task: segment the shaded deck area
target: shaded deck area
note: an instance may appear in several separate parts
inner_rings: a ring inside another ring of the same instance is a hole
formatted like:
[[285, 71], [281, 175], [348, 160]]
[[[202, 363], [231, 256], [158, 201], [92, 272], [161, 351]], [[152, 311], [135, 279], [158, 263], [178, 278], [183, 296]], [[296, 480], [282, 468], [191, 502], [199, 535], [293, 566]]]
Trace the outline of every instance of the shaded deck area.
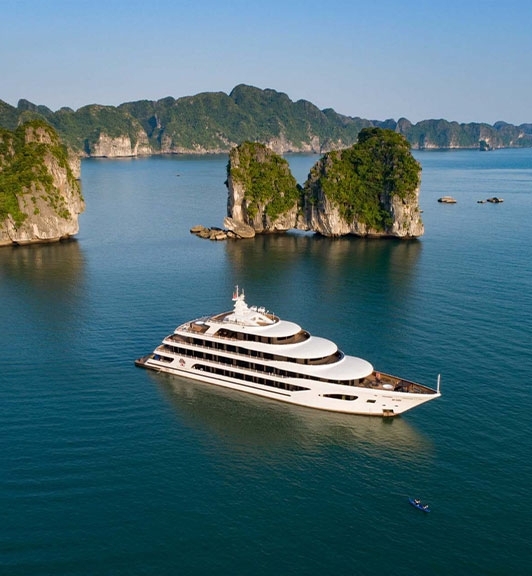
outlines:
[[395, 376], [378, 371], [374, 371], [371, 375], [361, 380], [357, 386], [361, 387], [382, 390], [407, 393], [424, 394], [437, 394], [436, 390], [424, 385]]

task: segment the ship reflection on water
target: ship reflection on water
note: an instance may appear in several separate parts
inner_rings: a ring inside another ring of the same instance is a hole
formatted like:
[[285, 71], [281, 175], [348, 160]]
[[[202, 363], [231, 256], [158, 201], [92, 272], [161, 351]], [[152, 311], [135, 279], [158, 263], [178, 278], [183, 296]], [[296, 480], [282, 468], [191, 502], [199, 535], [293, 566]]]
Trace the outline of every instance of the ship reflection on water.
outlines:
[[353, 452], [386, 458], [391, 457], [407, 460], [430, 454], [432, 450], [432, 442], [402, 418], [386, 419], [375, 417], [359, 416], [329, 412], [292, 405], [170, 375], [149, 373], [149, 375], [163, 396], [186, 426], [215, 436], [229, 449], [255, 451], [259, 450], [291, 453], [295, 450], [307, 452], [317, 452], [333, 447]]

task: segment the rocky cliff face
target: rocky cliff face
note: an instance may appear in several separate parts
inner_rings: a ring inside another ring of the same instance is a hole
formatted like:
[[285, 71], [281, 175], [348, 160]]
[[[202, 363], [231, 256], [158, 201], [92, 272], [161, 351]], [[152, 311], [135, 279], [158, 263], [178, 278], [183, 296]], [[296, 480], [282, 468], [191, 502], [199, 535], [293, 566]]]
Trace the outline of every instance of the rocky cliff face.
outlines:
[[303, 211], [299, 213], [296, 226], [297, 229], [308, 231], [313, 231], [327, 237], [338, 237], [350, 234], [361, 236], [367, 236], [370, 231], [365, 224], [359, 222], [355, 219], [348, 223], [340, 214], [339, 208], [324, 193], [322, 189], [315, 183], [313, 193], [314, 201], [305, 203]]
[[139, 131], [135, 142], [133, 143], [130, 137], [126, 135], [115, 137], [110, 136], [103, 131], [99, 136], [98, 140], [88, 147], [87, 154], [92, 157], [99, 157], [112, 158], [140, 156], [154, 154], [149, 144], [148, 138], [145, 132]]
[[388, 196], [387, 200], [390, 214], [392, 218], [392, 226], [388, 231], [391, 236], [401, 238], [416, 238], [424, 235], [424, 227], [419, 206], [419, 193], [420, 189], [419, 185], [406, 200], [394, 195]]
[[345, 220], [336, 204], [329, 199], [318, 186], [316, 193], [317, 202], [307, 203], [304, 209], [298, 216], [295, 228], [308, 231], [313, 231], [328, 237], [338, 237], [351, 234], [362, 237], [382, 237], [415, 238], [424, 235], [424, 228], [419, 209], [419, 186], [413, 193], [412, 197], [407, 201], [396, 196], [385, 198], [391, 218], [391, 226], [385, 230], [379, 229], [353, 218], [350, 222]]
[[298, 144], [291, 141], [286, 136], [283, 131], [278, 137], [273, 137], [266, 141], [265, 144], [271, 150], [280, 155], [288, 153], [313, 153], [317, 154], [322, 152], [322, 143], [319, 137], [308, 132], [307, 141]]
[[283, 232], [296, 227], [297, 213], [297, 204], [286, 212], [274, 218], [270, 217], [266, 211], [268, 205], [268, 201], [259, 201], [256, 205], [256, 210], [251, 213], [248, 208], [249, 204], [245, 197], [245, 186], [241, 183], [235, 183], [232, 178], [228, 178], [228, 217], [233, 219], [236, 223], [241, 223], [250, 227], [257, 233], [266, 233]]
[[0, 154], [0, 176], [4, 178], [1, 192], [4, 199], [4, 208], [0, 215], [0, 246], [57, 241], [75, 235], [78, 231], [78, 215], [84, 211], [84, 202], [76, 175], [79, 171], [79, 161], [71, 167], [66, 150], [60, 145], [57, 135], [49, 126], [37, 121], [21, 127], [14, 133], [9, 134], [5, 132], [0, 135], [0, 141], [8, 153]]

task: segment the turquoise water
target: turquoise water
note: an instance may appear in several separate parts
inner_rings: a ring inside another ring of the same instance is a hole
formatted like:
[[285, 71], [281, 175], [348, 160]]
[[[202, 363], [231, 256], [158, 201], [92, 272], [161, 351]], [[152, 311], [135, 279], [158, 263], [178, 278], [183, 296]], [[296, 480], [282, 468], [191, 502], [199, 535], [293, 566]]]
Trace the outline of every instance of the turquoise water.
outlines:
[[[17, 575], [154, 574], [531, 574], [530, 536], [532, 525], [531, 413], [532, 244], [529, 233], [532, 210], [532, 150], [507, 150], [491, 152], [417, 152], [424, 171], [421, 198], [426, 234], [413, 242], [348, 239], [329, 240], [305, 234], [259, 237], [250, 241], [216, 243], [200, 240], [188, 232], [193, 224], [221, 225], [226, 208], [225, 156], [83, 161], [82, 179], [87, 208], [75, 243], [0, 249], [1, 371], [0, 573]], [[243, 286], [249, 300], [337, 342], [344, 351], [367, 358], [378, 367], [434, 386], [440, 373], [443, 397], [391, 421], [316, 412], [136, 369], [132, 360], [154, 348], [178, 323], [206, 313], [230, 309], [233, 285]], [[303, 181], [316, 156], [290, 156], [297, 179]], [[408, 505], [408, 495], [429, 502], [433, 512], [424, 515]], [[439, 205], [436, 198], [448, 194], [458, 199], [455, 205]], [[477, 204], [490, 196], [504, 197], [504, 204]]]

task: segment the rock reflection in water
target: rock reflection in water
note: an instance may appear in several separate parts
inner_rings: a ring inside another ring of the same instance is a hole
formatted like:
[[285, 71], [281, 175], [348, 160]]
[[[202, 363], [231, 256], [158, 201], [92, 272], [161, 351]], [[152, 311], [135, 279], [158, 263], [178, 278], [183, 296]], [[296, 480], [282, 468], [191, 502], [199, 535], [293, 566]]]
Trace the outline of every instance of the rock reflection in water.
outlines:
[[77, 282], [79, 274], [83, 271], [84, 265], [83, 256], [77, 240], [68, 240], [60, 242], [47, 244], [38, 244], [22, 246], [5, 247], [0, 250], [0, 279], [31, 283], [41, 288], [61, 289], [73, 282]]
[[85, 293], [85, 259], [76, 239], [54, 243], [0, 248], [0, 296], [11, 302], [10, 308], [6, 313], [16, 315], [18, 305], [26, 316], [31, 314], [34, 322], [43, 321], [51, 328], [55, 327], [62, 330], [67, 330], [72, 319], [78, 312]]
[[[341, 299], [351, 300], [356, 292], [357, 299], [362, 305], [375, 302], [387, 302], [400, 299], [405, 301], [409, 300], [416, 283], [418, 263], [423, 245], [417, 240], [369, 239], [347, 237], [332, 239], [306, 234], [289, 233], [280, 235], [262, 235], [250, 240], [227, 242], [226, 252], [232, 268], [233, 277], [253, 296], [254, 301], [274, 305], [276, 313], [283, 314], [277, 303], [282, 304], [291, 292], [297, 302], [301, 298], [301, 289], [305, 291], [307, 302], [318, 299], [322, 302], [330, 298], [336, 303]], [[289, 309], [294, 309], [291, 303]]]
[[275, 265], [277, 274], [289, 273], [304, 259], [312, 259], [324, 273], [338, 275], [346, 271], [357, 271], [367, 274], [369, 269], [373, 274], [394, 276], [401, 271], [400, 278], [407, 281], [410, 272], [415, 266], [421, 253], [422, 243], [416, 240], [376, 239], [358, 238], [350, 236], [334, 239], [322, 237], [318, 235], [291, 232], [284, 234], [257, 235], [254, 239], [226, 243], [226, 251], [234, 270], [235, 275], [250, 273], [262, 274], [265, 268]]

